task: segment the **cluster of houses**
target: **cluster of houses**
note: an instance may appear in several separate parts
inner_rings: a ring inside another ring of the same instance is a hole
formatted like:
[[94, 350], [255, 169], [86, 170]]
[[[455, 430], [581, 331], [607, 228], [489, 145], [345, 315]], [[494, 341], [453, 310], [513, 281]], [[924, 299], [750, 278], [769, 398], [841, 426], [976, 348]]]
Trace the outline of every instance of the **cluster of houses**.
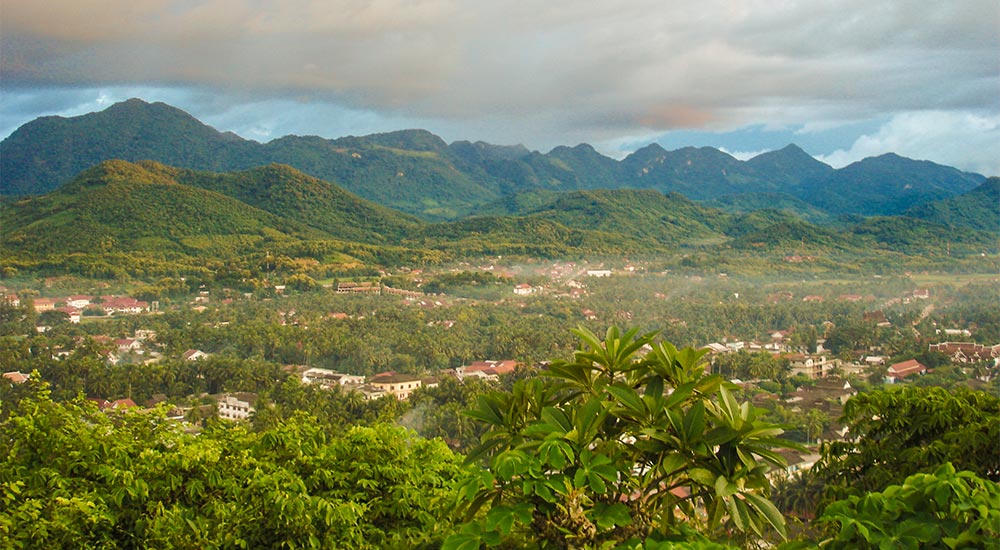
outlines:
[[930, 351], [935, 351], [943, 353], [949, 356], [954, 363], [963, 364], [969, 364], [983, 362], [992, 362], [996, 366], [1000, 366], [1000, 344], [989, 346], [980, 344], [963, 342], [945, 342], [930, 345]]
[[378, 399], [387, 395], [402, 400], [408, 399], [415, 390], [422, 387], [437, 387], [441, 377], [450, 377], [462, 380], [469, 378], [484, 380], [497, 381], [501, 375], [513, 373], [521, 363], [513, 360], [475, 361], [466, 366], [438, 371], [438, 376], [422, 376], [414, 374], [384, 372], [368, 377], [339, 373], [333, 370], [318, 368], [306, 368], [300, 371], [299, 375], [303, 383], [319, 385], [324, 388], [339, 386], [361, 393], [368, 400]]
[[[36, 297], [31, 300], [33, 310], [37, 313], [49, 311], [56, 311], [66, 314], [71, 323], [79, 323], [85, 310], [100, 310], [100, 315], [133, 315], [157, 309], [156, 302], [150, 303], [127, 296], [117, 296], [113, 295], [96, 297], [88, 295], [73, 295], [59, 298], [43, 297]], [[15, 307], [21, 307], [21, 300], [18, 295], [6, 293], [2, 295], [4, 300]]]

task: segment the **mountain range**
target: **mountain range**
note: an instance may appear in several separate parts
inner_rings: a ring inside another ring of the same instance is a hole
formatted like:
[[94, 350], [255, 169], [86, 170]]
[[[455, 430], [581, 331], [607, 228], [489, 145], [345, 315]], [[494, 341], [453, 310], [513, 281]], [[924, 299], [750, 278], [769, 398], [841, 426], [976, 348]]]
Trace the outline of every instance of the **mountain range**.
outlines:
[[[829, 226], [815, 225], [783, 210], [766, 209], [734, 214], [700, 204], [677, 193], [665, 194], [649, 189], [631, 189], [529, 192], [492, 205], [493, 214], [433, 223], [374, 203], [283, 164], [225, 173], [181, 169], [150, 161], [109, 160], [87, 169], [54, 191], [41, 195], [0, 201], [0, 247], [4, 270], [59, 273], [68, 271], [98, 277], [143, 276], [184, 273], [245, 278], [266, 266], [325, 273], [384, 265], [406, 265], [498, 255], [547, 258], [680, 255], [700, 258], [701, 265], [738, 267], [752, 257], [777, 259], [790, 254], [823, 257], [829, 266], [852, 264], [862, 257], [868, 262], [932, 262], [996, 251], [998, 229], [985, 224], [1000, 217], [1000, 178], [991, 178], [970, 193], [926, 204], [921, 219], [901, 216], [857, 217]], [[985, 229], [970, 228], [967, 220], [977, 220]]]
[[427, 220], [454, 220], [477, 214], [503, 214], [503, 206], [535, 201], [551, 192], [632, 189], [679, 195], [736, 213], [767, 207], [794, 212], [813, 222], [828, 223], [843, 215], [888, 216], [911, 212], [931, 202], [963, 195], [985, 182], [985, 177], [925, 161], [917, 161], [890, 154], [868, 158], [838, 170], [820, 162], [793, 144], [743, 162], [717, 149], [688, 147], [669, 152], [656, 144], [648, 145], [619, 161], [603, 155], [587, 144], [556, 148], [544, 154], [518, 146], [500, 146], [479, 142], [457, 141], [449, 144], [426, 130], [407, 130], [366, 136], [329, 139], [312, 136], [286, 136], [263, 144], [213, 129], [173, 106], [131, 99], [98, 112], [70, 118], [44, 117], [27, 123], [0, 143], [0, 195], [25, 196], [52, 192], [83, 171], [107, 160], [154, 161], [181, 169], [220, 172], [243, 171], [278, 163], [374, 202]]

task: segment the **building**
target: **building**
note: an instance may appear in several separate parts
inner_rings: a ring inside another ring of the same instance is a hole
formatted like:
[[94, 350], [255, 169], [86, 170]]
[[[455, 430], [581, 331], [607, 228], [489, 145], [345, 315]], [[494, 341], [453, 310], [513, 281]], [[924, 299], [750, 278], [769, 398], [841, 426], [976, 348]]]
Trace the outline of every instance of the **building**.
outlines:
[[530, 284], [526, 283], [522, 283], [515, 286], [513, 292], [517, 295], [529, 295], [533, 293], [535, 289]]
[[65, 299], [67, 306], [73, 307], [79, 309], [83, 309], [90, 305], [93, 298], [93, 296], [85, 295], [72, 295]]
[[13, 384], [21, 384], [25, 382], [30, 378], [28, 374], [24, 374], [19, 371], [10, 371], [2, 374], [2, 377], [10, 383]]
[[46, 298], [38, 297], [40, 298], [35, 298], [33, 302], [36, 313], [40, 313], [46, 311], [52, 311], [55, 307], [56, 301], [50, 298]]
[[953, 362], [963, 364], [990, 361], [996, 362], [1000, 357], [1000, 344], [989, 346], [974, 343], [964, 342], [945, 342], [937, 344], [930, 344], [929, 350], [943, 353], [951, 357]]
[[832, 369], [836, 367], [838, 363], [836, 360], [829, 360], [824, 356], [811, 356], [803, 354], [789, 354], [781, 357], [789, 359], [792, 375], [802, 374], [814, 380], [826, 377]]
[[104, 310], [107, 315], [120, 314], [138, 314], [148, 310], [149, 304], [131, 297], [123, 296], [102, 296], [102, 302], [100, 306]]
[[359, 386], [365, 383], [365, 377], [358, 375], [342, 374], [328, 369], [314, 368], [310, 368], [302, 372], [301, 379], [304, 384], [316, 384], [325, 389], [336, 385], [343, 386], [350, 385]]
[[507, 374], [514, 372], [519, 364], [516, 360], [489, 360], [487, 361], [479, 361], [473, 362], [456, 370], [459, 379], [463, 379], [469, 377], [475, 377], [488, 380], [498, 381], [500, 375]]
[[368, 382], [369, 386], [377, 392], [384, 394], [392, 395], [400, 400], [406, 400], [416, 388], [421, 387], [422, 382], [419, 376], [408, 374], [398, 374], [394, 372], [385, 372], [373, 376]]
[[926, 373], [927, 367], [913, 359], [899, 363], [893, 364], [887, 369], [885, 383], [894, 383], [907, 377]]
[[256, 400], [256, 394], [241, 392], [242, 393], [223, 394], [216, 397], [218, 406], [218, 416], [223, 419], [230, 420], [247, 420], [255, 410], [253, 406]]
[[182, 354], [181, 358], [186, 361], [194, 361], [202, 359], [208, 357], [206, 353], [196, 349], [189, 349]]
[[71, 323], [80, 323], [82, 314], [81, 310], [75, 307], [69, 306], [64, 307], [56, 308], [52, 311], [57, 311], [66, 314], [68, 318]]
[[355, 283], [351, 282], [342, 282], [337, 284], [336, 292], [340, 294], [381, 294], [381, 287], [378, 283], [366, 282]]

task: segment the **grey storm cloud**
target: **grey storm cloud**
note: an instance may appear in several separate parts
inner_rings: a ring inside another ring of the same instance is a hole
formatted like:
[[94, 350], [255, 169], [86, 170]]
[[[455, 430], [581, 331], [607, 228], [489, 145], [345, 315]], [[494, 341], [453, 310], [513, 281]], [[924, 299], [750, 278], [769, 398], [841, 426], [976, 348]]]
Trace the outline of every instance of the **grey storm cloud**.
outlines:
[[565, 143], [575, 138], [607, 140], [687, 128], [726, 130], [749, 124], [791, 125], [832, 124], [889, 116], [906, 111], [970, 111], [995, 115], [1000, 71], [1000, 5], [994, 0], [963, 0], [949, 2], [844, 0], [829, 1], [709, 0], [607, 2], [594, 0], [531, 0], [507, 3], [463, 0], [6, 0], [0, 8], [0, 85], [5, 89], [154, 85], [206, 89], [248, 98], [339, 103], [349, 109], [377, 111], [397, 118], [506, 128], [509, 135], [546, 135], [549, 143]]

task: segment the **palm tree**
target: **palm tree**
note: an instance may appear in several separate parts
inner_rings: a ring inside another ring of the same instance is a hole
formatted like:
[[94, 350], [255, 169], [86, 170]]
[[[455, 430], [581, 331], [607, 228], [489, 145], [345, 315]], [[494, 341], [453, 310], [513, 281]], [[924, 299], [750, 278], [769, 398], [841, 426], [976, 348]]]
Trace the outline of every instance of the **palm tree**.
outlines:
[[828, 425], [829, 421], [828, 417], [820, 409], [810, 409], [806, 414], [804, 418], [806, 432], [808, 441], [816, 441]]

